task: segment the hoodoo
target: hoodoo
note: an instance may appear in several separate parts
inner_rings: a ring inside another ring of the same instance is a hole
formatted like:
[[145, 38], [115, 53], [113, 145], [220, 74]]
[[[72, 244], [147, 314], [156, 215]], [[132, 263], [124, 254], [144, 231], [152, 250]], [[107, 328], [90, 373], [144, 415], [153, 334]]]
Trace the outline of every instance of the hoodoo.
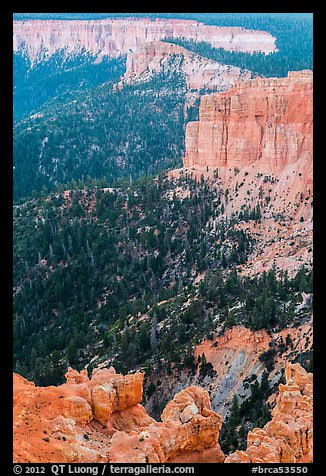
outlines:
[[208, 392], [200, 387], [191, 386], [175, 395], [165, 408], [161, 416], [162, 422], [158, 422], [149, 416], [141, 404], [143, 375], [139, 372], [125, 376], [116, 374], [114, 369], [95, 369], [90, 380], [86, 370], [79, 372], [69, 369], [66, 375], [67, 382], [57, 387], [38, 387], [14, 373], [14, 462], [111, 462], [142, 463], [187, 462], [306, 462], [312, 461], [312, 374], [307, 373], [299, 364], [287, 364], [285, 373], [286, 383], [279, 386], [279, 392], [271, 421], [261, 429], [257, 428], [248, 434], [248, 447], [246, 451], [237, 451], [226, 458], [219, 445], [218, 440], [223, 418], [212, 410]]
[[298, 363], [294, 364], [287, 363], [285, 371], [286, 383], [279, 386], [279, 394], [276, 401], [276, 405], [272, 413], [272, 420], [266, 424], [264, 428], [256, 428], [248, 434], [246, 451], [237, 451], [226, 458], [225, 463], [235, 462], [240, 463], [252, 462], [255, 463], [273, 462], [290, 463], [302, 463], [312, 462], [312, 438], [313, 414], [312, 410], [313, 400], [313, 390], [312, 386], [313, 376], [311, 373], [307, 373]]
[[125, 376], [117, 374], [112, 367], [110, 369], [94, 370], [90, 380], [86, 370], [79, 372], [69, 369], [66, 375], [67, 382], [57, 387], [38, 387], [14, 373], [14, 462], [110, 462], [156, 463], [172, 461], [176, 458], [180, 461], [193, 461], [210, 459], [216, 462], [222, 462], [225, 456], [217, 443], [222, 422], [221, 416], [211, 410], [208, 392], [202, 388], [193, 386], [178, 393], [166, 407], [162, 414], [162, 422], [157, 422], [149, 416], [144, 408], [140, 403], [142, 399], [142, 385], [144, 374], [139, 372]]
[[305, 464], [313, 461], [313, 248], [313, 13], [47, 13], [13, 13], [13, 132], [14, 144], [13, 269], [13, 459], [15, 463], [67, 465], [69, 472], [74, 463], [135, 464], [204, 463]]

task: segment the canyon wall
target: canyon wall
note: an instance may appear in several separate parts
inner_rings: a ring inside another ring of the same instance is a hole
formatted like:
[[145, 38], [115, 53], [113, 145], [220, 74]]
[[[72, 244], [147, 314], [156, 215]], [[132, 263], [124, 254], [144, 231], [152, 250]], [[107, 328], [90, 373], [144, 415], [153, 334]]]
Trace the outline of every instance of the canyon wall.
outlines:
[[310, 70], [300, 72], [290, 72], [286, 78], [257, 78], [253, 80], [239, 83], [226, 92], [202, 96], [199, 113], [199, 121], [188, 123], [186, 133], [186, 152], [184, 160], [184, 167], [188, 168], [193, 166], [217, 168], [241, 168], [256, 164], [265, 173], [279, 173], [286, 165], [302, 160], [306, 163], [311, 173], [312, 167], [312, 100], [313, 76]]
[[261, 31], [246, 30], [239, 27], [221, 27], [206, 25], [195, 21], [171, 19], [167, 20], [157, 19], [153, 21], [144, 18], [134, 19], [107, 19], [102, 20], [80, 21], [37, 20], [13, 21], [14, 30], [13, 43], [14, 51], [23, 50], [34, 63], [42, 53], [49, 57], [60, 48], [68, 53], [85, 50], [100, 58], [104, 55], [115, 56], [124, 54], [146, 42], [158, 40], [168, 37], [182, 37], [199, 41], [206, 41], [215, 47], [233, 51], [270, 53], [275, 51], [275, 38], [267, 32]]
[[228, 190], [228, 199], [224, 198], [225, 214], [230, 215], [244, 209], [251, 210], [259, 204], [261, 212], [261, 221], [257, 224], [240, 222], [239, 227], [248, 233], [257, 241], [248, 261], [242, 268], [242, 272], [253, 275], [269, 269], [275, 264], [278, 269], [287, 270], [292, 277], [303, 265], [311, 269], [312, 263], [313, 199], [313, 71], [289, 72], [286, 78], [259, 78], [238, 83], [228, 91], [202, 96], [198, 122], [188, 122], [186, 130], [186, 150], [182, 168], [170, 174], [188, 173], [198, 177], [202, 175], [222, 190]]
[[123, 81], [127, 83], [143, 82], [150, 78], [154, 73], [175, 70], [184, 74], [187, 82], [187, 87], [190, 89], [212, 88], [216, 87], [220, 90], [228, 89], [237, 81], [251, 78], [251, 72], [229, 65], [223, 65], [194, 53], [180, 46], [174, 44], [161, 41], [145, 42], [132, 52], [128, 53], [126, 65], [126, 72], [124, 76]]
[[[157, 402], [163, 400], [168, 401], [178, 392], [190, 386], [202, 386], [207, 390], [210, 397], [212, 410], [218, 413], [224, 419], [230, 409], [234, 393], [237, 394], [240, 404], [251, 395], [251, 389], [248, 383], [256, 379], [260, 380], [266, 368], [265, 363], [260, 358], [264, 352], [268, 351], [273, 345], [277, 350], [272, 358], [273, 367], [269, 372], [270, 385], [276, 389], [270, 397], [269, 401], [274, 402], [277, 395], [277, 385], [284, 369], [284, 363], [294, 359], [300, 359], [303, 353], [311, 352], [313, 347], [313, 329], [312, 316], [296, 326], [289, 326], [271, 335], [264, 329], [253, 331], [242, 325], [237, 325], [223, 330], [223, 325], [217, 326], [211, 339], [205, 339], [194, 347], [194, 357], [196, 362], [204, 353], [206, 361], [212, 365], [214, 373], [203, 378], [199, 365], [195, 374], [190, 374], [187, 368], [183, 371], [177, 370], [168, 376], [159, 370], [152, 372], [151, 377], [154, 383], [159, 383], [156, 390], [146, 402], [146, 408], [149, 413], [157, 415], [156, 410]], [[292, 345], [284, 348], [283, 344], [287, 339], [291, 339]], [[301, 306], [305, 305], [304, 301]]]

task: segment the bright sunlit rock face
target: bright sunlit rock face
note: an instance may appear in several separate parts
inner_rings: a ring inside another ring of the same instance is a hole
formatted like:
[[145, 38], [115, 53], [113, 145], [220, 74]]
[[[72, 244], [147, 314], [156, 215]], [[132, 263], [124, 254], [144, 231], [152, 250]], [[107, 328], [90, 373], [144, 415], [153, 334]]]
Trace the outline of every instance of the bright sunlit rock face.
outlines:
[[210, 14], [181, 14], [201, 21], [178, 19], [179, 14], [144, 14], [94, 20], [94, 14], [81, 14], [89, 20], [71, 20], [71, 14], [61, 14], [54, 20], [18, 20], [13, 22], [14, 106], [14, 265], [13, 302], [14, 354], [13, 399], [14, 463], [312, 463], [313, 433], [313, 184], [313, 101], [312, 22], [302, 14]]
[[207, 391], [201, 388], [192, 386], [176, 395], [162, 413], [162, 423], [157, 422], [149, 416], [141, 404], [144, 373], [139, 372], [123, 376], [111, 369], [95, 369], [90, 380], [85, 370], [80, 373], [71, 369], [66, 374], [67, 382], [57, 387], [38, 387], [14, 373], [14, 462], [137, 462], [157, 463], [171, 461], [175, 458], [197, 459], [202, 457], [206, 454], [217, 462], [222, 462], [225, 456], [220, 449], [218, 439], [222, 421], [221, 416], [212, 411]]
[[258, 78], [254, 80], [240, 83], [224, 93], [219, 93], [202, 96], [199, 113], [199, 122], [188, 122], [186, 134], [186, 152], [184, 160], [184, 167], [188, 168], [194, 166], [220, 168], [248, 167], [253, 164], [257, 165], [264, 173], [280, 173], [286, 165], [303, 160], [306, 164], [306, 178], [309, 182], [312, 168], [312, 116], [313, 110], [312, 101], [313, 76], [311, 70], [301, 72], [290, 72], [287, 78]]
[[246, 451], [237, 451], [226, 458], [218, 443], [222, 417], [212, 410], [208, 393], [203, 388], [192, 386], [178, 393], [166, 406], [161, 416], [162, 422], [157, 422], [149, 416], [141, 404], [143, 373], [124, 375], [116, 374], [113, 368], [94, 371], [90, 380], [85, 371], [79, 373], [71, 369], [66, 373], [67, 382], [57, 387], [38, 387], [14, 373], [14, 462], [109, 462], [141, 463], [186, 462], [250, 462], [308, 462], [312, 460], [312, 374], [307, 373], [299, 364], [287, 364], [285, 372], [286, 384], [281, 384], [271, 420], [263, 429], [255, 429], [248, 434], [248, 447]]

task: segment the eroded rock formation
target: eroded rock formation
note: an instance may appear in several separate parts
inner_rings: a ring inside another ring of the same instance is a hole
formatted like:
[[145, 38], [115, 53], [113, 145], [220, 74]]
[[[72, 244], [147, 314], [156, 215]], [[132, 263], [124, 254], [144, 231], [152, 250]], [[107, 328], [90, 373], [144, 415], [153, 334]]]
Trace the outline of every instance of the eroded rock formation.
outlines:
[[196, 460], [202, 457], [202, 451], [216, 462], [223, 462], [225, 456], [218, 445], [218, 438], [222, 422], [222, 417], [211, 410], [208, 394], [204, 389], [197, 387], [190, 387], [175, 396], [173, 400], [168, 404], [162, 414], [162, 423], [153, 422], [140, 431], [132, 431], [128, 434], [124, 432], [118, 432], [113, 435], [110, 446], [109, 457], [110, 462], [141, 463], [153, 463]]
[[114, 368], [99, 370], [95, 369], [90, 380], [86, 371], [79, 372], [69, 369], [66, 375], [67, 382], [57, 387], [38, 387], [14, 373], [14, 462], [21, 462], [145, 462], [151, 463], [172, 461], [176, 458], [180, 461], [196, 461], [202, 458], [210, 458], [219, 463], [224, 460], [224, 455], [220, 449], [218, 441], [222, 418], [211, 409], [208, 393], [203, 388], [191, 387], [178, 394], [167, 406], [162, 415], [162, 422], [157, 422], [150, 417], [140, 403], [142, 399], [142, 384], [144, 375], [139, 372], [125, 376], [116, 374]]
[[301, 72], [290, 72], [286, 78], [257, 78], [253, 80], [239, 83], [226, 92], [202, 96], [199, 114], [199, 121], [188, 123], [186, 133], [186, 152], [184, 160], [184, 167], [239, 168], [247, 167], [258, 163], [262, 172], [279, 174], [286, 165], [299, 161], [304, 161], [309, 169], [307, 175], [311, 174], [312, 156], [312, 96], [313, 79], [311, 70]]
[[106, 55], [115, 56], [126, 53], [131, 50], [138, 47], [145, 42], [158, 40], [168, 37], [182, 37], [195, 40], [208, 42], [217, 48], [221, 47], [227, 50], [249, 52], [258, 52], [269, 53], [275, 51], [275, 39], [270, 33], [263, 31], [246, 30], [239, 27], [221, 27], [206, 25], [195, 21], [171, 19], [167, 20], [161, 19], [152, 20], [143, 18], [109, 19], [84, 21], [74, 20], [70, 21], [50, 20], [43, 21], [39, 20], [14, 21], [14, 35], [13, 39], [14, 51], [23, 50], [32, 62], [36, 62], [41, 55], [50, 56], [56, 51], [61, 49], [68, 53], [85, 50], [100, 58]]
[[151, 78], [154, 73], [161, 72], [167, 72], [171, 70], [180, 72], [184, 74], [187, 82], [187, 87], [190, 89], [212, 88], [216, 87], [220, 90], [228, 89], [237, 81], [251, 78], [251, 72], [233, 66], [223, 65], [194, 53], [180, 46], [174, 44], [161, 41], [145, 42], [138, 48], [128, 54], [126, 65], [126, 71], [123, 81], [129, 83], [143, 82]]
[[257, 463], [272, 462], [291, 463], [312, 462], [313, 428], [313, 375], [307, 372], [298, 364], [291, 364], [287, 363], [285, 371], [286, 383], [279, 386], [279, 394], [277, 398], [275, 407], [272, 413], [272, 420], [265, 425], [262, 429], [257, 428], [247, 434], [247, 451], [237, 451], [226, 458], [225, 463], [237, 462], [240, 463], [252, 462]]
[[138, 463], [191, 462], [279, 462], [312, 462], [312, 433], [313, 417], [312, 410], [313, 398], [312, 374], [307, 373], [300, 365], [287, 363], [285, 372], [286, 384], [281, 384], [271, 420], [261, 429], [255, 429], [248, 434], [248, 447], [246, 451], [238, 451], [226, 457], [217, 442], [223, 418], [212, 410], [207, 391], [199, 387], [192, 386], [178, 393], [165, 408], [161, 417], [162, 423], [152, 419], [141, 404], [143, 374], [139, 372], [125, 376], [116, 374], [113, 368], [94, 371], [90, 380], [85, 370], [79, 373], [70, 369], [66, 375], [67, 382], [57, 387], [38, 387], [14, 373], [14, 462], [115, 462]]
[[265, 368], [264, 364], [259, 361], [259, 356], [269, 349], [269, 343], [271, 339], [266, 330], [253, 331], [242, 326], [235, 326], [223, 332], [223, 335], [211, 341], [206, 340], [195, 347], [194, 355], [196, 359], [204, 354], [207, 361], [212, 364], [216, 374], [210, 385], [212, 389], [210, 392], [213, 409], [219, 413], [224, 417], [229, 409], [229, 405], [235, 392], [241, 401], [250, 394], [250, 389], [246, 388], [245, 381], [253, 375], [261, 376]]

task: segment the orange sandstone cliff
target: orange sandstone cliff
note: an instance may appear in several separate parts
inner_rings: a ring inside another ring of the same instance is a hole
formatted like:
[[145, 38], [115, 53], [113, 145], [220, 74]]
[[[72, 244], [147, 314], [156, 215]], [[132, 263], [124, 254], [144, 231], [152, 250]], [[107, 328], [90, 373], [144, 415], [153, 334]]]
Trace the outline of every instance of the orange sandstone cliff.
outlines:
[[244, 208], [251, 209], [259, 205], [262, 214], [260, 223], [243, 223], [238, 225], [256, 240], [256, 245], [242, 271], [253, 275], [268, 269], [275, 263], [277, 268], [287, 270], [292, 276], [303, 265], [312, 267], [313, 193], [313, 73], [309, 70], [290, 72], [286, 78], [256, 78], [252, 80], [238, 82], [230, 90], [203, 96], [200, 103], [199, 121], [187, 123], [183, 168], [170, 172], [171, 177], [183, 173], [207, 178], [219, 193], [227, 190], [229, 199], [223, 198], [225, 213], [228, 217]]
[[290, 72], [286, 78], [257, 78], [253, 80], [239, 83], [224, 93], [218, 93], [202, 96], [199, 113], [199, 121], [188, 123], [186, 133], [186, 152], [184, 160], [184, 167], [200, 166], [217, 168], [224, 167], [247, 167], [254, 163], [259, 164], [262, 171], [279, 173], [286, 165], [301, 160], [311, 164], [312, 156], [312, 98], [313, 78], [312, 71]]

